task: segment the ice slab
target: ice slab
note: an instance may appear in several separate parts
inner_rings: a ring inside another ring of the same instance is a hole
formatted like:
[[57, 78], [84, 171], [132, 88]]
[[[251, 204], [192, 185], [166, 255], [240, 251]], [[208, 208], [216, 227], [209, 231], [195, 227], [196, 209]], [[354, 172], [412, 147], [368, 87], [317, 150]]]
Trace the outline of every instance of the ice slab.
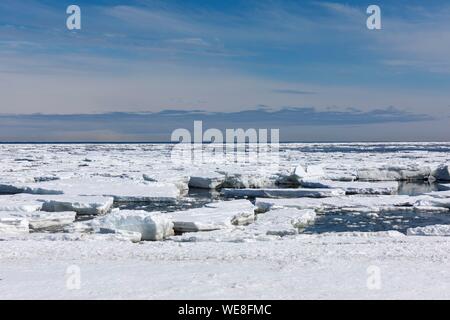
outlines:
[[378, 182], [370, 182], [354, 181], [348, 182], [342, 181], [320, 180], [306, 179], [302, 179], [300, 182], [301, 185], [307, 188], [336, 188], [343, 189], [346, 194], [363, 194], [386, 195], [395, 194], [398, 190], [398, 182], [394, 181]]
[[191, 173], [189, 183], [189, 188], [212, 189], [216, 189], [222, 186], [225, 181], [225, 175], [214, 171], [196, 171], [198, 172]]
[[68, 196], [102, 196], [113, 197], [115, 202], [132, 202], [134, 201], [145, 202], [159, 201], [157, 202], [176, 202], [180, 195], [180, 191], [174, 183], [165, 183], [138, 181], [128, 179], [116, 178], [73, 178], [71, 179], [63, 179], [52, 181], [30, 184], [28, 188], [33, 188], [33, 190], [52, 190]]
[[143, 178], [145, 181], [152, 182], [169, 183], [173, 184], [178, 188], [181, 193], [185, 193], [189, 188], [189, 182], [190, 178], [188, 175], [176, 174], [169, 172], [165, 171], [167, 172], [163, 172], [151, 174], [143, 174]]
[[73, 211], [80, 215], [102, 215], [110, 211], [113, 205], [113, 197], [93, 196], [70, 196], [62, 195], [60, 196], [42, 196], [36, 197], [36, 200], [42, 202], [42, 211], [55, 212]]
[[433, 176], [439, 181], [450, 181], [450, 165], [444, 164], [437, 167], [433, 172]]
[[0, 217], [0, 234], [16, 234], [29, 233], [29, 221], [27, 218], [21, 217]]
[[104, 234], [115, 235], [116, 238], [122, 238], [130, 241], [136, 243], [141, 241], [142, 239], [142, 234], [139, 232], [125, 230], [113, 229], [104, 228], [100, 228], [99, 232], [100, 234]]
[[420, 196], [414, 205], [417, 207], [423, 207], [421, 208], [428, 207], [437, 207], [450, 209], [450, 198], [444, 197], [441, 198], [436, 196]]
[[57, 230], [61, 229], [65, 226], [70, 224], [74, 222], [76, 217], [76, 212], [59, 212], [55, 213], [41, 212], [36, 212], [29, 215], [29, 225], [30, 229], [35, 230], [53, 230], [57, 229]]
[[295, 168], [294, 172], [294, 176], [298, 179], [311, 178], [320, 178], [324, 176], [325, 174], [324, 170], [323, 170], [322, 166], [318, 165], [315, 165], [303, 166], [300, 165]]
[[60, 194], [64, 193], [61, 190], [44, 187], [37, 184], [29, 183], [31, 184], [25, 184], [18, 182], [14, 182], [0, 181], [0, 194], [17, 194], [21, 193], [36, 194]]
[[247, 226], [238, 226], [206, 232], [197, 232], [185, 233], [179, 236], [170, 238], [175, 241], [188, 242], [237, 242], [270, 241], [283, 239], [285, 237], [295, 236], [299, 234], [299, 230], [314, 221], [316, 213], [312, 210], [299, 210], [290, 208], [286, 209], [272, 210], [266, 213], [257, 215], [255, 222]]
[[437, 187], [438, 185], [438, 190], [442, 191], [446, 191], [450, 190], [450, 184], [438, 184]]
[[407, 235], [410, 236], [450, 236], [450, 225], [432, 225], [430, 226], [411, 228], [407, 229]]
[[251, 202], [247, 200], [234, 200], [232, 201], [223, 201], [210, 203], [201, 208], [192, 209], [174, 212], [170, 214], [172, 216], [174, 224], [174, 230], [177, 232], [185, 232], [208, 231], [231, 227], [234, 225], [242, 225], [254, 221], [254, 212], [255, 208]]
[[36, 211], [41, 210], [42, 206], [42, 202], [32, 198], [13, 195], [0, 195], [0, 211], [26, 212], [32, 212]]
[[326, 188], [324, 189], [223, 189], [222, 194], [226, 197], [250, 197], [273, 198], [299, 198], [304, 197], [319, 198], [337, 196], [346, 194], [342, 189], [336, 189]]
[[9, 211], [0, 211], [0, 218], [14, 218], [27, 219], [29, 223], [29, 228], [35, 231], [55, 231], [62, 230], [64, 226], [73, 223], [76, 217], [76, 212], [61, 212], [53, 213], [41, 211], [31, 212]]
[[233, 172], [219, 171], [225, 174], [226, 177], [224, 183], [222, 184], [222, 188], [267, 188], [275, 185], [277, 177], [273, 174], [262, 172]]
[[305, 210], [300, 210], [293, 208], [289, 208], [285, 209], [281, 209], [271, 210], [263, 214], [257, 215], [256, 222], [249, 226], [249, 232], [255, 231], [269, 235], [284, 236], [298, 234], [299, 230], [315, 220], [316, 214], [314, 210], [307, 209]]
[[153, 241], [162, 240], [174, 234], [173, 228], [174, 224], [168, 215], [159, 213], [143, 211], [144, 210], [121, 210], [119, 211], [115, 211], [105, 216], [94, 219], [90, 224], [95, 228], [101, 229], [123, 230], [140, 233], [142, 237], [142, 240], [151, 240]]
[[427, 180], [431, 175], [431, 171], [430, 167], [418, 165], [411, 165], [395, 166], [385, 165], [378, 168], [369, 168], [359, 169], [357, 173], [358, 180], [365, 181], [420, 181]]
[[385, 210], [390, 210], [398, 208], [404, 208], [410, 210], [414, 210], [414, 205], [418, 198], [401, 195], [393, 195], [389, 196], [385, 195], [373, 196], [352, 195], [348, 196], [343, 196], [317, 199], [309, 198], [277, 199], [272, 199], [256, 198], [256, 205], [260, 211], [266, 211], [272, 208], [288, 208], [324, 210], [360, 211], [361, 210], [368, 212], [375, 212]]

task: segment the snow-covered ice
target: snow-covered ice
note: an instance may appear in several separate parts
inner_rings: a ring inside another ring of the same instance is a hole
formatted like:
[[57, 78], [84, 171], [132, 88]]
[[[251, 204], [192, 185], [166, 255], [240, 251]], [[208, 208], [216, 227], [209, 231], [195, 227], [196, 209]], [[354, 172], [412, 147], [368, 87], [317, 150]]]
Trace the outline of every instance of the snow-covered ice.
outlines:
[[37, 196], [35, 200], [42, 202], [42, 210], [51, 212], [72, 211], [76, 212], [79, 215], [102, 215], [108, 212], [112, 208], [113, 204], [113, 197], [93, 196], [68, 196], [64, 195], [62, 196]]
[[[445, 218], [450, 212], [449, 171], [450, 143], [300, 143], [281, 145], [277, 166], [223, 162], [187, 163], [171, 161], [171, 145], [157, 144], [0, 145], [0, 298], [135, 298], [139, 299], [190, 298], [230, 298], [234, 299], [307, 298], [450, 298], [450, 271], [447, 266], [450, 259], [450, 231]], [[320, 225], [333, 211], [341, 215], [369, 217], [369, 222], [378, 221], [391, 214], [393, 220], [380, 232], [337, 232], [328, 229], [319, 234], [309, 231], [311, 227]], [[65, 270], [72, 265], [80, 266], [82, 277], [81, 290], [66, 290]], [[381, 269], [382, 289], [373, 291], [367, 288], [367, 268], [375, 265]], [[410, 219], [405, 228], [407, 235], [393, 229], [401, 215]], [[423, 221], [436, 221], [429, 225], [413, 224], [416, 217]], [[231, 200], [227, 197], [250, 197], [254, 203], [246, 199]]]
[[42, 209], [42, 202], [36, 200], [28, 197], [24, 197], [7, 195], [2, 195], [0, 198], [0, 211], [10, 211], [29, 212], [33, 212]]
[[430, 177], [432, 173], [431, 168], [427, 166], [415, 165], [391, 166], [393, 165], [384, 165], [378, 168], [369, 168], [359, 169], [357, 173], [358, 179], [364, 181], [403, 181], [414, 180], [421, 181], [426, 180]]
[[439, 190], [444, 191], [450, 190], [450, 184], [445, 184], [442, 183], [437, 185], [439, 189]]
[[450, 225], [432, 225], [430, 226], [413, 228], [409, 228], [407, 231], [407, 235], [416, 236], [450, 236]]
[[319, 180], [307, 179], [303, 179], [299, 182], [303, 187], [310, 188], [333, 188], [340, 189], [344, 190], [346, 194], [374, 194], [387, 195], [396, 193], [398, 190], [398, 183], [394, 181], [380, 182], [371, 182], [353, 181], [349, 182], [343, 181]]
[[141, 234], [141, 240], [162, 240], [174, 234], [174, 225], [171, 219], [166, 214], [153, 213], [140, 210], [121, 210], [119, 211], [115, 211], [105, 216], [97, 218], [91, 221], [90, 225], [100, 231], [100, 229], [123, 230], [135, 232]]
[[234, 200], [232, 201], [226, 201], [214, 202], [206, 205], [205, 207], [196, 209], [191, 209], [184, 211], [178, 211], [172, 214], [171, 214], [176, 232], [185, 232], [208, 231], [231, 227], [234, 225], [241, 225], [249, 223], [254, 220], [254, 212], [255, 208], [251, 202], [247, 200]]
[[61, 229], [65, 226], [74, 222], [76, 217], [76, 212], [59, 212], [55, 213], [41, 212], [37, 212], [29, 215], [29, 223], [30, 229], [37, 230], [48, 230]]
[[446, 164], [441, 164], [432, 172], [433, 176], [439, 181], [450, 181], [450, 165]]
[[24, 233], [28, 233], [29, 231], [29, 221], [27, 218], [21, 217], [1, 217], [0, 215], [0, 234], [7, 234]]
[[126, 179], [116, 178], [75, 178], [73, 179], [64, 179], [53, 181], [37, 183], [35, 187], [60, 191], [61, 194], [72, 196], [100, 196], [113, 197], [115, 201], [122, 202], [143, 201], [148, 201], [175, 202], [180, 195], [180, 189], [173, 183], [166, 183], [138, 181], [134, 181]]
[[220, 187], [224, 183], [225, 179], [225, 175], [214, 171], [197, 171], [199, 172], [194, 172], [190, 174], [189, 187], [193, 188], [210, 189], [215, 189]]
[[319, 198], [337, 196], [344, 195], [345, 191], [341, 189], [337, 188], [333, 189], [331, 188], [319, 189], [321, 188], [313, 189], [304, 188], [298, 189], [289, 189], [284, 189], [223, 189], [222, 194], [226, 197], [256, 197], [279, 198], [297, 198], [304, 197]]

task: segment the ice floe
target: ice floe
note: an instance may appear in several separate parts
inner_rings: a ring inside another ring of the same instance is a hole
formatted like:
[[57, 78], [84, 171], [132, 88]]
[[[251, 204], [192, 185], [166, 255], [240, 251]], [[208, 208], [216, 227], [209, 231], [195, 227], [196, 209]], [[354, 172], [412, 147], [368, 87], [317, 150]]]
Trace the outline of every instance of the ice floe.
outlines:
[[[118, 211], [115, 211], [105, 216], [97, 218], [88, 223], [100, 233], [105, 232], [105, 229], [114, 230], [124, 230], [142, 234], [141, 235], [142, 240], [162, 240], [174, 234], [174, 225], [169, 216], [163, 214], [138, 210], [122, 210]], [[137, 236], [135, 233], [133, 237]]]
[[42, 183], [43, 187], [50, 188], [56, 190], [61, 190], [64, 195], [101, 196], [113, 197], [115, 201], [120, 202], [147, 201], [176, 202], [180, 195], [180, 191], [175, 184], [171, 183], [147, 182], [134, 181], [129, 179], [112, 178], [108, 179], [102, 178], [80, 178], [78, 179], [72, 179], [60, 180]]
[[309, 198], [277, 199], [273, 199], [257, 198], [255, 203], [259, 211], [266, 211], [272, 208], [290, 208], [324, 210], [356, 211], [361, 210], [369, 212], [371, 211], [375, 212], [385, 210], [391, 210], [400, 207], [409, 209], [413, 209], [417, 198], [402, 195], [382, 196], [369, 196], [351, 195], [349, 196], [343, 196], [317, 199]]
[[450, 190], [450, 184], [438, 184], [437, 186], [440, 191], [446, 191]]
[[294, 176], [298, 179], [313, 178], [322, 178], [325, 174], [324, 170], [323, 170], [322, 166], [318, 165], [314, 165], [304, 166], [300, 165], [295, 168], [294, 172]]
[[178, 211], [170, 214], [173, 220], [174, 226], [174, 230], [177, 232], [185, 232], [208, 231], [231, 227], [234, 225], [243, 225], [254, 221], [254, 213], [255, 207], [249, 200], [234, 200], [232, 201], [222, 201], [210, 203], [201, 208], [190, 209], [183, 211]]
[[29, 229], [36, 231], [54, 231], [52, 232], [62, 231], [63, 227], [70, 224], [74, 222], [76, 217], [76, 212], [61, 212], [53, 213], [41, 211], [30, 212], [10, 211], [0, 211], [0, 218], [5, 218], [24, 219], [28, 221], [29, 225]]
[[42, 209], [42, 202], [30, 197], [15, 196], [11, 195], [0, 195], [0, 211], [29, 212], [33, 212]]
[[101, 215], [105, 214], [110, 211], [113, 205], [113, 197], [95, 196], [69, 196], [63, 195], [61, 196], [37, 196], [35, 199], [38, 201], [42, 202], [42, 210], [45, 211], [52, 212], [73, 211], [77, 213], [77, 215]]
[[359, 169], [357, 173], [358, 180], [365, 181], [413, 181], [415, 180], [420, 181], [427, 180], [431, 175], [431, 168], [427, 166], [415, 165], [385, 165], [378, 168], [370, 168]]
[[21, 193], [36, 194], [60, 194], [64, 193], [61, 190], [44, 187], [39, 185], [39, 183], [21, 184], [23, 183], [12, 182], [0, 181], [0, 194], [17, 194]]
[[433, 176], [439, 181], [450, 181], [450, 165], [444, 164], [443, 164], [439, 166], [433, 171]]
[[211, 171], [199, 171], [193, 173], [190, 175], [189, 186], [191, 188], [212, 189], [216, 189], [220, 187], [225, 181], [225, 175], [217, 172]]
[[72, 223], [73, 223], [76, 217], [76, 212], [59, 212], [55, 213], [43, 212], [38, 212], [32, 213], [28, 215], [30, 229], [35, 230], [51, 230], [53, 231], [58, 230], [62, 230], [63, 227]]
[[299, 189], [291, 189], [285, 188], [287, 189], [223, 189], [222, 194], [226, 197], [251, 197], [274, 198], [294, 198], [307, 197], [316, 198], [331, 197], [336, 196], [345, 195], [345, 191], [341, 189], [334, 189], [330, 188], [320, 189], [305, 189], [307, 188]]
[[432, 225], [430, 226], [411, 228], [407, 229], [407, 235], [412, 236], [450, 236], [450, 225]]
[[294, 235], [298, 234], [299, 230], [315, 220], [316, 214], [314, 210], [300, 210], [293, 208], [288, 208], [286, 209], [281, 209], [271, 210], [265, 213], [257, 215], [256, 221], [249, 228], [250, 233], [254, 230], [261, 231], [268, 235], [275, 235], [279, 236]]
[[19, 217], [0, 217], [0, 234], [13, 234], [28, 233], [29, 231], [29, 221], [27, 218]]
[[346, 194], [373, 194], [386, 195], [395, 194], [398, 190], [398, 182], [393, 181], [381, 182], [370, 182], [354, 181], [348, 182], [342, 181], [320, 180], [306, 179], [302, 179], [300, 182], [301, 185], [308, 188], [335, 188], [344, 190]]

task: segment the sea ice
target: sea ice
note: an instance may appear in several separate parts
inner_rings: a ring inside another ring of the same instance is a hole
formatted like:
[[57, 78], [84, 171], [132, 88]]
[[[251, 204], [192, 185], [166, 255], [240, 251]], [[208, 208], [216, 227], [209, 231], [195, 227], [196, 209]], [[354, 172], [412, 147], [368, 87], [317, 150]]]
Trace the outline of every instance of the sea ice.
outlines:
[[439, 190], [442, 191], [446, 191], [450, 190], [450, 184], [439, 184], [437, 185]]
[[114, 235], [116, 239], [123, 239], [128, 240], [135, 243], [140, 242], [142, 239], [142, 234], [139, 232], [132, 231], [121, 229], [116, 229], [100, 228], [99, 231], [100, 234], [105, 234]]
[[29, 231], [29, 222], [27, 218], [21, 217], [0, 217], [0, 234], [13, 234], [28, 233]]
[[299, 198], [304, 197], [319, 198], [336, 196], [345, 195], [345, 192], [341, 189], [333, 189], [329, 188], [321, 189], [289, 189], [284, 189], [223, 189], [222, 194], [226, 197], [250, 197], [273, 198]]
[[269, 235], [275, 235], [279, 236], [294, 235], [298, 234], [299, 229], [304, 227], [315, 220], [316, 214], [314, 210], [307, 209], [305, 210], [300, 210], [293, 208], [287, 208], [285, 209], [279, 209], [271, 210], [265, 213], [257, 215], [255, 223], [249, 226], [249, 232], [256, 230], [260, 232], [262, 231]]
[[191, 188], [212, 189], [216, 189], [220, 187], [225, 181], [225, 175], [219, 173], [214, 171], [199, 171], [193, 173], [190, 175], [189, 186]]
[[224, 188], [266, 188], [272, 187], [276, 184], [277, 176], [268, 172], [264, 172], [263, 170], [257, 170], [248, 172], [242, 169], [239, 170], [235, 168], [234, 169], [222, 170], [217, 171], [220, 173], [225, 174], [225, 180], [221, 187]]
[[[70, 179], [64, 179], [30, 184], [26, 187], [35, 190], [52, 190], [56, 192], [52, 194], [63, 194], [66, 196], [102, 196], [113, 197], [114, 201], [123, 202], [139, 201], [140, 202], [154, 201], [161, 202], [176, 202], [180, 194], [180, 190], [172, 183], [165, 183], [138, 181], [128, 179], [116, 178], [74, 178]], [[42, 194], [49, 194], [47, 191]], [[39, 194], [37, 191], [33, 194]]]
[[173, 227], [174, 226], [172, 221], [168, 215], [159, 213], [143, 211], [144, 210], [122, 210], [118, 211], [115, 211], [107, 215], [95, 219], [89, 223], [93, 228], [98, 228], [99, 232], [102, 229], [123, 230], [141, 233], [142, 240], [162, 240], [174, 234]]
[[410, 236], [450, 236], [450, 225], [432, 225], [430, 226], [411, 228], [407, 229], [407, 235]]
[[208, 231], [231, 227], [234, 225], [240, 225], [247, 224], [254, 221], [254, 210], [255, 208], [251, 202], [247, 200], [234, 200], [232, 201], [223, 201], [210, 203], [201, 208], [192, 209], [170, 213], [173, 219], [174, 225], [174, 230], [177, 232], [185, 232]]
[[0, 184], [0, 194], [17, 194], [21, 193], [36, 194], [60, 194], [64, 193], [61, 190], [43, 187], [37, 185], [33, 183], [27, 184], [20, 183], [16, 182], [10, 182], [2, 181]]
[[294, 172], [294, 176], [298, 179], [300, 180], [306, 178], [320, 178], [324, 176], [325, 174], [324, 170], [323, 170], [322, 166], [316, 165], [310, 165], [304, 167], [300, 165], [295, 168]]
[[385, 165], [378, 168], [369, 168], [359, 169], [357, 174], [358, 180], [365, 181], [420, 181], [427, 180], [431, 175], [431, 171], [430, 167], [422, 166], [418, 165], [402, 166], [395, 166]]
[[443, 165], [445, 164], [441, 165], [433, 171], [433, 176], [439, 181], [450, 181], [450, 166], [448, 165]]
[[102, 215], [110, 211], [113, 205], [113, 197], [93, 196], [71, 196], [61, 195], [59, 196], [44, 196], [36, 197], [37, 200], [42, 202], [42, 211], [55, 212], [73, 211], [80, 215]]
[[314, 221], [316, 215], [314, 210], [299, 210], [291, 208], [285, 209], [272, 210], [256, 216], [256, 222], [244, 227], [238, 226], [206, 232], [194, 232], [186, 233], [170, 238], [175, 241], [188, 242], [241, 242], [264, 241], [278, 240], [288, 236], [294, 236], [298, 234], [300, 229], [304, 227], [308, 224]]
[[182, 194], [187, 192], [189, 189], [189, 182], [190, 178], [188, 175], [172, 174], [170, 172], [166, 172], [162, 172], [153, 174], [143, 174], [143, 177], [144, 181], [155, 182], [167, 183], [171, 183], [175, 185], [180, 191]]
[[345, 193], [350, 195], [355, 194], [361, 194], [386, 195], [395, 194], [398, 190], [398, 182], [393, 181], [381, 182], [370, 182], [354, 181], [348, 182], [342, 181], [320, 180], [306, 179], [302, 179], [300, 183], [303, 186], [307, 188], [336, 188], [343, 189]]
[[373, 196], [352, 195], [348, 196], [344, 196], [314, 199], [310, 198], [275, 199], [256, 198], [256, 205], [259, 211], [266, 211], [272, 208], [286, 208], [309, 209], [313, 209], [322, 211], [327, 210], [331, 210], [358, 211], [363, 210], [369, 212], [376, 212], [386, 210], [390, 210], [398, 208], [405, 208], [409, 210], [414, 210], [414, 205], [418, 198], [401, 195], [393, 195], [389, 196], [385, 195]]
[[33, 212], [39, 210], [41, 210], [42, 206], [42, 202], [36, 200], [28, 197], [24, 197], [15, 195], [0, 195], [0, 211], [28, 212]]
[[30, 229], [35, 230], [50, 230], [61, 229], [65, 226], [70, 224], [74, 222], [76, 216], [76, 212], [60, 212], [54, 213], [44, 212], [40, 211], [42, 212], [37, 212], [29, 214], [28, 219], [29, 217], [29, 225]]

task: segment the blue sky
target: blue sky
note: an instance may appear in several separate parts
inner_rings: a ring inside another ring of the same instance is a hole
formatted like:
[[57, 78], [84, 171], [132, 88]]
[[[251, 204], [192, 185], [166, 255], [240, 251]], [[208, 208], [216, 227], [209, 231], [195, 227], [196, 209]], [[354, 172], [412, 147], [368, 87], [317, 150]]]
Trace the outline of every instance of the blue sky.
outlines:
[[[48, 115], [48, 139], [60, 135], [59, 129], [50, 126], [56, 114], [72, 115], [77, 122], [79, 114], [138, 113], [156, 113], [166, 110], [204, 110], [214, 114], [216, 125], [222, 119], [232, 122], [224, 113], [240, 116], [244, 110], [314, 110], [316, 116], [305, 116], [303, 111], [292, 114], [298, 121], [254, 121], [246, 125], [285, 126], [285, 140], [331, 140], [338, 135], [340, 140], [450, 140], [450, 4], [446, 1], [236, 1], [197, 0], [171, 1], [53, 1], [1, 0], [0, 5], [0, 70], [1, 122], [9, 124], [8, 136], [1, 139], [31, 139], [36, 133], [25, 114], [41, 113]], [[139, 138], [119, 128], [120, 123], [103, 129], [102, 137], [110, 135], [112, 139], [159, 139], [170, 132], [148, 130]], [[70, 31], [65, 28], [66, 7], [71, 4], [80, 5], [82, 14], [82, 31]], [[382, 12], [382, 30], [372, 31], [366, 28], [366, 7], [371, 4], [380, 5]], [[370, 118], [378, 109], [395, 114], [395, 122], [390, 118]], [[351, 120], [330, 123], [327, 117], [335, 111]], [[97, 140], [94, 130], [84, 138]], [[45, 130], [45, 123], [40, 122], [36, 130]], [[390, 136], [382, 135], [377, 130], [383, 130]], [[29, 135], [23, 134], [25, 126]]]

